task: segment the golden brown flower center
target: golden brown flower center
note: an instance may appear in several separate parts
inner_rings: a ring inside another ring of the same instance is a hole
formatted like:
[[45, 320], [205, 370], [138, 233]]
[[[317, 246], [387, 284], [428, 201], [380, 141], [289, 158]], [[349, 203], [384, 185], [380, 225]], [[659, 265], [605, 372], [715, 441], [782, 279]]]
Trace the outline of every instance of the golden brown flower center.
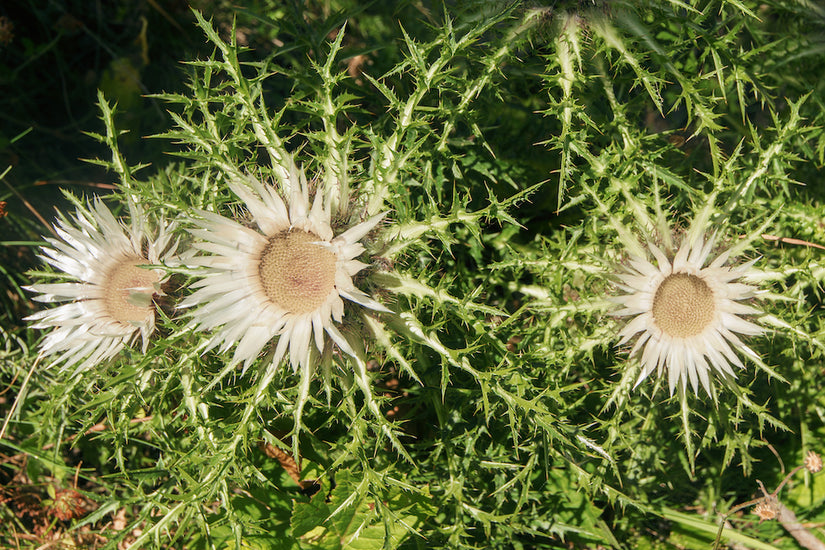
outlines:
[[149, 263], [144, 259], [136, 258], [122, 261], [110, 270], [103, 285], [103, 300], [106, 311], [110, 316], [119, 322], [126, 324], [145, 322], [155, 313], [152, 298], [160, 279], [154, 270], [138, 267]]
[[309, 313], [323, 304], [334, 287], [335, 280], [337, 256], [332, 252], [315, 243], [322, 240], [314, 233], [294, 229], [281, 232], [271, 237], [263, 252], [259, 268], [259, 275], [265, 293], [270, 300], [288, 312], [298, 314]]
[[652, 312], [655, 323], [669, 336], [684, 338], [693, 336], [702, 332], [714, 318], [715, 305], [713, 292], [704, 280], [694, 275], [683, 273], [677, 273], [669, 276], [662, 281], [654, 296], [652, 308]]

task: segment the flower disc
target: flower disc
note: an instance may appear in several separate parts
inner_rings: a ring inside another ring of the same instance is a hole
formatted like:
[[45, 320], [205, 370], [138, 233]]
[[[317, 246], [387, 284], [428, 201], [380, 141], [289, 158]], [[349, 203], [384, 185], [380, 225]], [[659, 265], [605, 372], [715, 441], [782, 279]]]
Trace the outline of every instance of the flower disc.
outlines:
[[321, 238], [309, 232], [296, 229], [279, 233], [271, 237], [262, 255], [259, 271], [262, 286], [268, 298], [289, 313], [298, 314], [309, 313], [323, 304], [334, 289], [337, 257], [331, 252], [315, 243]]
[[152, 296], [161, 279], [154, 270], [139, 267], [147, 264], [146, 260], [141, 258], [126, 259], [117, 264], [109, 271], [103, 286], [103, 301], [106, 312], [115, 320], [124, 324], [144, 322], [155, 313], [152, 303]]
[[652, 313], [654, 321], [664, 332], [673, 337], [680, 338], [690, 337], [699, 334], [713, 321], [715, 309], [713, 292], [703, 280], [697, 276], [685, 273], [676, 273], [665, 278], [661, 283], [655, 293], [652, 305]]

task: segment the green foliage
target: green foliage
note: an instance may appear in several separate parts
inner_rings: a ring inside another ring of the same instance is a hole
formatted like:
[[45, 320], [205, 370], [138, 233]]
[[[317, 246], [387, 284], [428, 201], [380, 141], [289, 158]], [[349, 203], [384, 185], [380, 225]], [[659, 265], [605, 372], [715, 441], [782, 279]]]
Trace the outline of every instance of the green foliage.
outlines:
[[335, 488], [327, 494], [323, 489], [317, 493], [307, 503], [296, 503], [291, 519], [291, 534], [300, 540], [300, 548], [349, 549], [367, 549], [389, 547], [396, 547], [419, 528], [438, 511], [426, 487], [414, 493], [395, 488], [384, 502], [367, 502], [363, 497], [364, 476], [345, 470], [339, 470], [335, 476]]
[[[55, 500], [55, 487], [76, 487], [87, 503], [84, 515], [44, 523], [70, 539], [92, 530], [100, 547], [357, 549], [432, 548], [706, 548], [717, 540], [763, 548], [793, 548], [793, 541], [774, 523], [758, 523], [749, 510], [726, 514], [759, 494], [756, 478], [774, 487], [783, 479], [781, 460], [794, 467], [825, 433], [825, 399], [819, 389], [825, 334], [821, 312], [825, 234], [820, 176], [825, 159], [824, 11], [790, 0], [597, 1], [435, 3], [403, 2], [392, 8], [344, 0], [320, 3], [255, 2], [242, 10], [193, 11], [193, 22], [208, 42], [207, 52], [186, 60], [186, 88], [140, 96], [124, 74], [140, 73], [135, 61], [113, 61], [98, 83], [102, 124], [88, 134], [108, 151], [91, 161], [114, 177], [110, 206], [116, 210], [126, 195], [139, 200], [149, 221], [176, 220], [181, 250], [188, 250], [196, 210], [244, 219], [243, 207], [228, 185], [250, 177], [283, 186], [292, 156], [331, 205], [336, 235], [374, 214], [387, 213], [380, 227], [364, 238], [366, 267], [355, 284], [392, 310], [383, 314], [348, 305], [341, 328], [357, 354], [325, 353], [310, 370], [266, 369], [262, 358], [244, 374], [229, 363], [232, 351], [206, 350], [210, 335], [191, 331], [190, 314], [173, 306], [190, 294], [199, 273], [171, 264], [172, 284], [146, 354], [134, 345], [112, 362], [81, 373], [39, 367], [36, 330], [21, 328], [20, 318], [1, 317], [0, 377], [14, 395], [0, 447], [21, 460], [4, 463], [3, 476], [43, 487], [43, 511]], [[730, 382], [717, 381], [713, 395], [667, 394], [667, 379], [654, 374], [638, 385], [639, 363], [616, 345], [624, 320], [614, 316], [615, 271], [648, 240], [680, 240], [689, 227], [701, 227], [741, 258], [758, 258], [761, 320], [769, 332], [746, 342], [759, 355]], [[822, 521], [825, 485], [810, 474], [779, 497], [807, 521]], [[150, 141], [167, 155], [156, 159], [134, 154], [142, 101], [162, 104], [170, 123]], [[14, 514], [6, 504], [0, 518], [16, 526], [0, 540], [15, 540], [13, 532], [36, 531], [45, 513]], [[33, 310], [20, 287], [22, 275], [0, 266], [18, 309]], [[9, 217], [30, 244], [47, 229]]]

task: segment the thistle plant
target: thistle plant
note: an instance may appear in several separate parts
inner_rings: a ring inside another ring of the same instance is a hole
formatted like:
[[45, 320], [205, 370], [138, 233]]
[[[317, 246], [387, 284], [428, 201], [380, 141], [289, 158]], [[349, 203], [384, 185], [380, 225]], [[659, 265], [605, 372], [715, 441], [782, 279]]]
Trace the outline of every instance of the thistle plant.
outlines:
[[[374, 548], [653, 547], [655, 537], [683, 547], [704, 548], [716, 541], [772, 548], [765, 530], [733, 504], [750, 500], [743, 478], [782, 479], [764, 460], [777, 447], [787, 456], [816, 450], [822, 432], [815, 368], [824, 350], [819, 312], [823, 231], [815, 175], [823, 163], [822, 86], [805, 75], [817, 68], [817, 10], [793, 3], [713, 2], [561, 2], [551, 7], [483, 2], [428, 10], [402, 5], [403, 19], [337, 2], [329, 18], [269, 6], [234, 14], [254, 18], [276, 46], [267, 56], [241, 45], [237, 21], [191, 13], [214, 52], [186, 63], [187, 90], [152, 95], [168, 109], [169, 129], [153, 137], [171, 156], [159, 162], [131, 158], [122, 147], [114, 103], [100, 92], [101, 130], [89, 134], [111, 152], [94, 162], [112, 173], [116, 188], [108, 198], [67, 196], [72, 204], [41, 248], [47, 263], [30, 274], [33, 322], [1, 350], [3, 375], [16, 391], [0, 444], [29, 461], [28, 476], [49, 480], [48, 509], [64, 538], [78, 542], [84, 529], [96, 530], [98, 547]], [[796, 42], [770, 25], [780, 18], [796, 30]], [[812, 485], [808, 506], [815, 521], [821, 496]]]

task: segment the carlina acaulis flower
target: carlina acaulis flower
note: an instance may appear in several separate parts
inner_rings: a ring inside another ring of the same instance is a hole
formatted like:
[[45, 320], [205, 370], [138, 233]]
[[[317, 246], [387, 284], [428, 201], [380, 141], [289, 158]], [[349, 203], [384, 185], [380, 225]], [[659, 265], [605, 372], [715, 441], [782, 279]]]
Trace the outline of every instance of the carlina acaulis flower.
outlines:
[[150, 226], [141, 207], [127, 196], [126, 202], [130, 215], [129, 225], [119, 222], [98, 197], [85, 205], [77, 203], [75, 214], [69, 219], [60, 213], [54, 228], [57, 238], [44, 238], [49, 246], [43, 246], [41, 258], [57, 270], [51, 276], [62, 282], [32, 284], [25, 289], [39, 294], [33, 300], [46, 303], [63, 303], [58, 307], [46, 309], [27, 317], [33, 328], [53, 329], [40, 344], [43, 356], [55, 356], [51, 364], [61, 363], [64, 369], [75, 365], [79, 372], [112, 358], [140, 335], [144, 354], [155, 326], [156, 312], [154, 297], [163, 294], [162, 287], [168, 277], [160, 265], [173, 261], [177, 245], [173, 238], [172, 226], [160, 219], [154, 228]]
[[367, 266], [356, 259], [366, 250], [359, 241], [377, 225], [384, 215], [376, 215], [335, 236], [332, 229], [330, 208], [320, 191], [314, 193], [311, 203], [306, 176], [291, 162], [288, 181], [279, 182], [281, 190], [253, 179], [229, 183], [231, 190], [241, 199], [251, 215], [253, 228], [211, 212], [198, 210], [191, 233], [197, 239], [193, 246], [203, 252], [188, 262], [202, 278], [193, 284], [195, 292], [181, 303], [181, 307], [193, 308], [191, 324], [199, 330], [214, 332], [204, 349], [218, 347], [222, 353], [235, 346], [230, 366], [243, 362], [244, 372], [271, 342], [278, 341], [266, 367], [269, 377], [288, 352], [293, 371], [310, 369], [312, 345], [321, 353], [325, 348], [325, 333], [344, 353], [355, 356], [355, 351], [336, 326], [344, 317], [344, 299], [373, 310], [388, 311], [385, 307], [357, 288], [352, 278]]
[[635, 243], [622, 271], [615, 276], [624, 294], [612, 298], [621, 308], [614, 314], [631, 318], [619, 334], [621, 346], [636, 338], [629, 355], [641, 361], [641, 371], [636, 386], [656, 370], [660, 376], [666, 369], [671, 396], [678, 386], [684, 393], [688, 383], [696, 394], [700, 384], [712, 397], [710, 372], [714, 371], [723, 378], [731, 379], [736, 377], [731, 365], [744, 368], [740, 353], [759, 361], [758, 355], [740, 339], [738, 335], [755, 336], [762, 334], [765, 329], [742, 317], [760, 315], [760, 310], [747, 303], [758, 293], [757, 288], [741, 282], [759, 273], [753, 267], [755, 260], [732, 266], [726, 265], [731, 259], [731, 250], [715, 252], [715, 235], [706, 238], [704, 228], [695, 226], [683, 236], [676, 250], [669, 235], [662, 247], [653, 242], [647, 242], [645, 247]]

